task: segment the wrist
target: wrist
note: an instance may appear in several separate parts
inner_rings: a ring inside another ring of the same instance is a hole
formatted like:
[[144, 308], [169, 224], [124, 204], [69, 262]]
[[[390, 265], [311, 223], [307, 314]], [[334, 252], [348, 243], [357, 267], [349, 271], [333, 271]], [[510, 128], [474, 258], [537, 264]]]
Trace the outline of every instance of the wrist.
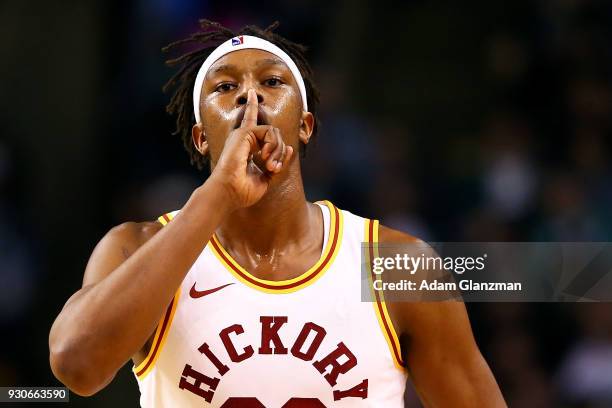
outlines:
[[223, 218], [237, 209], [236, 201], [232, 195], [230, 189], [222, 182], [211, 175], [204, 184], [199, 187], [194, 191], [193, 196], [196, 200], [206, 202], [208, 207]]

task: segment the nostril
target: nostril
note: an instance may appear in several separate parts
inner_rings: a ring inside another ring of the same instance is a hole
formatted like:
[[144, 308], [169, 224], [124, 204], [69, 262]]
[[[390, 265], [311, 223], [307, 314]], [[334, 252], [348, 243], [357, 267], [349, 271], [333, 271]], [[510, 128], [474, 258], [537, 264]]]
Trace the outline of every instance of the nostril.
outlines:
[[258, 103], [262, 103], [263, 102], [263, 98], [262, 96], [258, 94], [257, 97]]
[[244, 96], [240, 96], [237, 101], [237, 102], [239, 105], [243, 105], [246, 104], [247, 100], [248, 99]]

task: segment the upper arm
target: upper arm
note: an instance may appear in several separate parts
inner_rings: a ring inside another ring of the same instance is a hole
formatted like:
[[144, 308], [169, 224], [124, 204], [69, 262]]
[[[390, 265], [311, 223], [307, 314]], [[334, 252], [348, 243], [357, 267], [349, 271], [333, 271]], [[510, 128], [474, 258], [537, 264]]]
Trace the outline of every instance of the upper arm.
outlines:
[[495, 407], [504, 405], [500, 390], [487, 364], [476, 345], [464, 304], [458, 301], [443, 301], [423, 303], [408, 303], [402, 308], [408, 322], [406, 352], [407, 364], [416, 389], [426, 406], [451, 406], [455, 407], [480, 406]]
[[108, 276], [113, 271], [119, 267], [122, 263], [155, 234], [162, 226], [157, 222], [148, 222], [140, 223], [128, 222], [117, 226], [110, 230], [97, 245], [92, 253], [86, 267], [84, 274], [82, 288], [99, 282]]
[[[427, 407], [448, 407], [478, 406], [497, 407], [505, 406], [502, 395], [490, 369], [480, 352], [474, 338], [465, 306], [462, 301], [448, 300], [447, 301], [413, 302], [396, 302], [388, 304], [391, 318], [403, 341], [401, 345], [407, 366], [420, 398]], [[381, 226], [379, 232], [380, 242], [393, 243], [418, 244], [419, 252], [425, 244], [417, 238], [389, 228]], [[429, 247], [430, 255], [435, 255], [434, 251]]]
[[[107, 277], [132, 255], [136, 251], [157, 233], [162, 227], [160, 223], [156, 222], [146, 222], [140, 223], [128, 222], [119, 225], [111, 229], [99, 242], [92, 253], [85, 269], [81, 291], [101, 281]], [[152, 340], [153, 332], [151, 336], [144, 345], [132, 358], [135, 364], [137, 364], [142, 361], [148, 352]], [[68, 305], [80, 291], [65, 303]]]

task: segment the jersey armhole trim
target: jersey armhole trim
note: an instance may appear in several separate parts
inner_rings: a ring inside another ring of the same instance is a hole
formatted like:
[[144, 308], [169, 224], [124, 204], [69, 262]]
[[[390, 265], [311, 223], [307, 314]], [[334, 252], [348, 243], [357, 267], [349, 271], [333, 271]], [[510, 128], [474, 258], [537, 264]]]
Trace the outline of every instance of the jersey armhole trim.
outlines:
[[157, 221], [161, 223], [163, 227], [164, 226], [167, 225], [176, 215], [179, 211], [172, 211], [174, 212], [166, 213], [164, 214], [159, 217], [158, 217]]
[[180, 287], [176, 293], [158, 324], [152, 344], [148, 354], [144, 360], [137, 366], [133, 367], [133, 370], [139, 380], [141, 380], [153, 369], [154, 365], [162, 350], [168, 335], [177, 307], [178, 302], [180, 295]]
[[[166, 340], [177, 306], [180, 295], [181, 288], [179, 287], [164, 314], [159, 320], [151, 347], [146, 357], [138, 366], [134, 366], [132, 369], [139, 380], [143, 380], [146, 375], [152, 370], [156, 361], [160, 354]], [[173, 212], [161, 215], [157, 221], [161, 223], [164, 227], [173, 219], [177, 212]]]
[[379, 220], [374, 220], [366, 219], [364, 231], [365, 250], [366, 266], [369, 272], [368, 276], [370, 283], [371, 293], [373, 297], [372, 302], [378, 321], [379, 325], [387, 343], [395, 366], [403, 372], [406, 370], [401, 355], [401, 348], [398, 336], [388, 312], [382, 291], [374, 291], [372, 284], [374, 276], [371, 266], [371, 260], [378, 255], [378, 250], [375, 244], [379, 243], [378, 238]]

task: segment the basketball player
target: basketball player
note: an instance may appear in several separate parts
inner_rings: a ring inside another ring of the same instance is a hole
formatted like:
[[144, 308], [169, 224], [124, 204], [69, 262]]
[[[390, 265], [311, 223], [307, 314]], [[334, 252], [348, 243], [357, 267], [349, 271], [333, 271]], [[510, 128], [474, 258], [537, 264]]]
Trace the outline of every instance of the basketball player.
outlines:
[[361, 302], [361, 242], [414, 243], [416, 238], [336, 208], [331, 202], [309, 203], [305, 197], [297, 152], [304, 149], [316, 132], [317, 95], [303, 48], [273, 33], [274, 25], [265, 30], [250, 26], [235, 33], [215, 23], [203, 21], [203, 31], [179, 43], [202, 42], [213, 46], [194, 51], [173, 61], [183, 66], [168, 84], [178, 86], [168, 109], [177, 115], [178, 130], [197, 165], [210, 160], [211, 175], [193, 194], [181, 210], [161, 216], [156, 222], [126, 223], [112, 229], [95, 248], [85, 271], [82, 288], [69, 299], [50, 331], [50, 363], [55, 376], [78, 395], [89, 396], [104, 388], [131, 357], [143, 407], [294, 407], [402, 407], [408, 370], [424, 404], [431, 407], [505, 407], [499, 388], [474, 341], [464, 305], [460, 302], [403, 303]]

